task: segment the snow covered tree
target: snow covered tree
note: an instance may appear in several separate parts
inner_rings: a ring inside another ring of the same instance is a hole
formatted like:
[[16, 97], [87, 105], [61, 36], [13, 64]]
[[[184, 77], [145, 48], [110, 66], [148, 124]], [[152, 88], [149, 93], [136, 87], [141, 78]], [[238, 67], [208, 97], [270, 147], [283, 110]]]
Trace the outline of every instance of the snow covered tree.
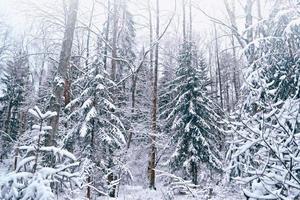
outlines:
[[[79, 164], [76, 160], [75, 156], [66, 150], [52, 146], [43, 146], [42, 144], [45, 137], [44, 137], [51, 128], [51, 126], [47, 126], [45, 122], [57, 114], [54, 112], [50, 112], [42, 113], [37, 106], [33, 109], [28, 110], [37, 120], [38, 124], [33, 125], [27, 145], [17, 146], [16, 151], [18, 154], [14, 162], [15, 166], [15, 170], [12, 172], [0, 178], [0, 199], [14, 200], [15, 199], [26, 199], [49, 200], [56, 199], [55, 194], [66, 195], [72, 198], [72, 190], [80, 184], [78, 177], [81, 175], [76, 170]], [[46, 162], [46, 158], [50, 156], [54, 158], [51, 163]]]
[[3, 106], [0, 111], [1, 115], [0, 120], [1, 124], [0, 127], [3, 132], [1, 140], [3, 140], [3, 142], [1, 154], [5, 154], [10, 151], [11, 143], [16, 140], [20, 131], [24, 125], [22, 119], [22, 115], [26, 99], [25, 98], [28, 94], [30, 82], [30, 76], [28, 60], [26, 52], [18, 51], [11, 60], [7, 61], [3, 71], [3, 76], [0, 82], [3, 87], [2, 90], [2, 95], [0, 98], [0, 102]]
[[175, 79], [169, 83], [163, 95], [172, 95], [172, 100], [161, 107], [161, 116], [165, 121], [166, 130], [170, 135], [176, 148], [175, 149], [170, 161], [172, 168], [176, 170], [181, 169], [183, 166], [191, 177], [194, 184], [198, 184], [197, 177], [200, 163], [206, 163], [208, 166], [221, 171], [222, 164], [220, 160], [220, 152], [219, 150], [223, 140], [223, 132], [221, 126], [221, 111], [216, 104], [211, 101], [208, 97], [206, 88], [207, 84], [207, 75], [205, 70], [206, 66], [205, 61], [198, 62], [198, 66], [192, 65], [192, 44], [187, 42], [188, 43], [183, 44], [179, 59], [179, 66], [176, 71]]
[[293, 5], [296, 7], [281, 8], [272, 12], [269, 19], [263, 23], [264, 32], [270, 34], [269, 35], [254, 42], [253, 53], [254, 62], [248, 67], [247, 72], [246, 83], [243, 87], [244, 91], [244, 100], [240, 107], [240, 112], [236, 114], [239, 120], [233, 125], [234, 139], [231, 143], [231, 147], [228, 155], [231, 159], [229, 168], [232, 177], [240, 181], [248, 186], [244, 191], [245, 195], [251, 198], [264, 199], [297, 199], [299, 196], [300, 177], [299, 168], [300, 164], [299, 153], [299, 124], [300, 120], [299, 116], [300, 84], [300, 70], [298, 49], [299, 45], [299, 32], [300, 28], [299, 21], [300, 17], [296, 10], [297, 6]]
[[[98, 46], [99, 55], [98, 56], [102, 58], [105, 71], [110, 72], [111, 79], [117, 83], [118, 83], [112, 92], [114, 101], [113, 102], [118, 109], [116, 111], [122, 117], [124, 125], [127, 130], [132, 129], [131, 122], [133, 120], [132, 113], [133, 109], [132, 108], [136, 103], [137, 98], [135, 98], [136, 88], [136, 81], [138, 77], [132, 74], [136, 70], [135, 67], [136, 56], [135, 41], [136, 34], [134, 18], [129, 9], [129, 2], [131, 1], [126, 0], [112, 1], [108, 0], [107, 10], [108, 14], [102, 33], [104, 39], [104, 35], [106, 40], [100, 39]], [[108, 58], [112, 61], [110, 67], [107, 62]], [[131, 73], [132, 77], [133, 78], [128, 78]], [[112, 48], [107, 48], [109, 44]], [[112, 2], [112, 10], [110, 7]]]
[[[77, 144], [78, 148], [73, 151], [80, 151], [80, 154], [87, 158], [95, 167], [89, 171], [91, 177], [90, 178], [89, 182], [93, 182], [93, 185], [101, 185], [103, 189], [107, 189], [108, 189], [108, 193], [114, 193], [114, 185], [111, 185], [116, 178], [115, 172], [119, 169], [118, 161], [114, 154], [117, 153], [116, 150], [120, 149], [125, 143], [124, 131], [125, 129], [118, 115], [116, 106], [112, 103], [113, 101], [111, 89], [117, 86], [111, 81], [107, 72], [103, 68], [101, 61], [98, 58], [93, 64], [84, 69], [85, 74], [73, 83], [74, 89], [73, 89], [75, 98], [67, 105], [66, 109], [70, 112], [69, 119], [72, 123], [72, 129], [69, 138], [70, 144]], [[108, 188], [105, 182], [108, 180], [109, 183]], [[106, 175], [107, 176], [107, 180], [105, 180]]]

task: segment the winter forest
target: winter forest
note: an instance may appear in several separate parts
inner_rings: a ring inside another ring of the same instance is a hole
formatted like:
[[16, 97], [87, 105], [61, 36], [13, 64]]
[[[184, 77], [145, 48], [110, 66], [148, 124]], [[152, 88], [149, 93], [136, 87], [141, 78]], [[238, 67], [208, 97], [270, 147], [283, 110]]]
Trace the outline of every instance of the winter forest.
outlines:
[[0, 0], [0, 200], [202, 200], [300, 200], [300, 0]]

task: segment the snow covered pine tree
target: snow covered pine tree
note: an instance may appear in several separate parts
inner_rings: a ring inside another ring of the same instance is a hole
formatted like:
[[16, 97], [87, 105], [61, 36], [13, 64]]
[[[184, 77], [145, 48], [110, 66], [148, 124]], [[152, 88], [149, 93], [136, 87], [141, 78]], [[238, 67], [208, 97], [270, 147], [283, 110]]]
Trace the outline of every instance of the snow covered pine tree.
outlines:
[[222, 166], [220, 159], [219, 149], [224, 137], [224, 133], [221, 127], [221, 111], [217, 105], [209, 99], [206, 87], [208, 85], [206, 72], [206, 65], [204, 61], [200, 59], [201, 62], [193, 62], [192, 43], [184, 43], [179, 58], [179, 66], [176, 71], [175, 79], [169, 83], [165, 89], [165, 93], [162, 95], [162, 99], [168, 98], [172, 97], [170, 101], [164, 105], [161, 106], [161, 118], [163, 119], [166, 126], [166, 131], [171, 135], [173, 142], [176, 146], [173, 155], [170, 160], [171, 166], [174, 170], [179, 170], [183, 167], [191, 178], [194, 185], [198, 184], [197, 176], [198, 176], [199, 163], [206, 163], [208, 167], [219, 170], [221, 170]]
[[[120, 174], [120, 162], [115, 154], [119, 148], [126, 144], [124, 134], [125, 129], [116, 111], [117, 109], [113, 102], [112, 95], [109, 89], [117, 86], [110, 78], [108, 74], [103, 68], [102, 62], [98, 58], [92, 64], [84, 69], [85, 74], [74, 82], [74, 92], [75, 98], [67, 105], [66, 109], [70, 112], [68, 120], [70, 121], [73, 126], [69, 138], [70, 143], [77, 147], [74, 151], [84, 155], [88, 159], [91, 164], [89, 171], [90, 176], [88, 182], [95, 186], [100, 187], [104, 192], [97, 191], [97, 193], [107, 193], [111, 196], [115, 196], [115, 189], [118, 182], [115, 174]], [[84, 84], [85, 88], [76, 86]], [[88, 194], [90, 189], [88, 188]]]
[[16, 53], [14, 53], [14, 57], [9, 61], [7, 61], [3, 68], [3, 76], [0, 77], [0, 81], [4, 87], [2, 87], [0, 93], [3, 93], [0, 97], [0, 133], [1, 131], [0, 146], [1, 151], [0, 154], [0, 159], [8, 156], [8, 152], [12, 151], [12, 143], [15, 142], [18, 136], [26, 126], [23, 123], [22, 115], [24, 110], [27, 105], [26, 98], [25, 98], [28, 93], [30, 83], [28, 58], [25, 52], [20, 51], [18, 48]]
[[[47, 120], [56, 115], [56, 113], [49, 111], [43, 114], [37, 106], [33, 109], [28, 110], [37, 120], [40, 124], [33, 125], [31, 133], [31, 139], [32, 143], [24, 146], [19, 146], [16, 150], [19, 154], [20, 160], [15, 160], [15, 170], [12, 172], [0, 178], [0, 199], [11, 200], [19, 199], [26, 200], [49, 200], [56, 199], [55, 194], [71, 198], [72, 190], [81, 183], [79, 181], [80, 174], [78, 172], [74, 172], [79, 164], [73, 154], [63, 149], [52, 146], [43, 146], [44, 138], [47, 131], [51, 130], [51, 126], [44, 125]], [[51, 164], [46, 160], [49, 156], [53, 158]]]

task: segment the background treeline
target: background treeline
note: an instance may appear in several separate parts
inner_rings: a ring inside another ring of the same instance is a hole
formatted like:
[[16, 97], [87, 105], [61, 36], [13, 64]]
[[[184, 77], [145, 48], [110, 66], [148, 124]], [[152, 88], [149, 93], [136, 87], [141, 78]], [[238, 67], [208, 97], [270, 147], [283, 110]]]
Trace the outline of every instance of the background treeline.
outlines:
[[[7, 171], [0, 180], [0, 199], [31, 199], [82, 198], [95, 199], [99, 196], [117, 197], [123, 185], [142, 185], [154, 189], [167, 186], [169, 191], [164, 198], [172, 199], [177, 192], [197, 196], [197, 192], [209, 181], [215, 184], [244, 184], [243, 192], [247, 198], [266, 199], [298, 199], [300, 189], [299, 126], [300, 97], [299, 38], [300, 28], [299, 3], [295, 0], [280, 0], [272, 1], [248, 0], [242, 1], [228, 0], [220, 1], [226, 14], [223, 18], [210, 16], [197, 0], [178, 0], [166, 15], [158, 0], [136, 1], [124, 0], [82, 1], [70, 0], [65, 1], [46, 2], [44, 6], [30, 0], [24, 4], [24, 12], [31, 14], [32, 24], [20, 35], [0, 17], [0, 81], [1, 85], [0, 104], [0, 163]], [[203, 32], [198, 29], [196, 23], [199, 12], [209, 24]], [[226, 175], [228, 183], [222, 178]]]

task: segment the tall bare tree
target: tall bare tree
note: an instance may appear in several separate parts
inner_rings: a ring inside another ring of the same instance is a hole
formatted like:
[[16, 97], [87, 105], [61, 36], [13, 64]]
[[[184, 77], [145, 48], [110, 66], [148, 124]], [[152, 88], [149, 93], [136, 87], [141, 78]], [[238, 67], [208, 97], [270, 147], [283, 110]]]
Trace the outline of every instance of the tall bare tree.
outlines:
[[[155, 176], [156, 154], [156, 144], [157, 124], [157, 113], [158, 93], [158, 75], [159, 55], [159, 44], [157, 43], [155, 47], [155, 57], [154, 70], [153, 85], [153, 89], [152, 110], [152, 132], [150, 136], [150, 145], [149, 164], [148, 168], [149, 188], [152, 189], [156, 189], [155, 186], [155, 182], [156, 174]], [[160, 23], [159, 10], [159, 0], [156, 0], [156, 36], [157, 42], [159, 39], [159, 28]]]
[[104, 64], [104, 68], [106, 71], [107, 67], [107, 61], [108, 45], [109, 38], [110, 22], [110, 14], [111, 16], [110, 11], [111, 13], [110, 8], [110, 0], [107, 0], [107, 21], [106, 28], [105, 39], [106, 43], [105, 41], [104, 54], [103, 62]]
[[232, 52], [234, 61], [233, 66], [233, 85], [235, 93], [235, 101], [237, 102], [239, 98], [240, 82], [240, 76], [237, 61], [236, 45], [235, 38], [235, 34], [234, 29], [237, 29], [236, 17], [235, 10], [235, 2], [236, 1], [232, 0], [231, 1], [230, 5], [227, 0], [224, 1], [226, 10], [229, 17], [230, 22], [232, 27], [230, 41], [231, 39]]
[[55, 98], [51, 102], [53, 110], [57, 112], [57, 116], [53, 117], [51, 124], [53, 129], [50, 140], [50, 144], [54, 144], [54, 137], [58, 130], [59, 120], [59, 116], [63, 102], [62, 101], [62, 97], [64, 97], [64, 104], [67, 105], [70, 101], [70, 83], [68, 71], [69, 71], [70, 60], [74, 34], [77, 17], [78, 8], [79, 0], [70, 0], [67, 16], [67, 21], [64, 33], [64, 35], [60, 55], [58, 67], [57, 76], [55, 80], [53, 89]]
[[112, 37], [112, 51], [111, 68], [111, 78], [114, 82], [116, 79], [116, 70], [117, 60], [116, 62], [117, 54], [117, 49], [118, 25], [118, 16], [119, 4], [118, 0], [114, 0], [113, 3], [113, 16]]
[[214, 23], [215, 37], [215, 48], [216, 60], [217, 68], [216, 72], [217, 76], [216, 78], [217, 82], [216, 80], [216, 86], [218, 82], [219, 84], [220, 105], [222, 109], [224, 107], [223, 104], [223, 94], [222, 87], [223, 89], [222, 85], [221, 70], [219, 54], [219, 50], [218, 35], [216, 26]]

